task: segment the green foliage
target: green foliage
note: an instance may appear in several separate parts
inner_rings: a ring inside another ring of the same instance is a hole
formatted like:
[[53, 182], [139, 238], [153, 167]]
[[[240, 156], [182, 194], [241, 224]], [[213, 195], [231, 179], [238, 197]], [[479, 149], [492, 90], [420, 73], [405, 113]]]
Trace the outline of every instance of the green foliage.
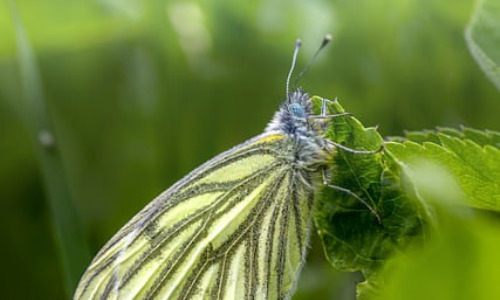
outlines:
[[367, 298], [372, 299], [495, 299], [499, 293], [500, 263], [498, 256], [500, 249], [500, 225], [498, 217], [500, 192], [498, 186], [500, 179], [500, 151], [498, 147], [498, 132], [490, 131], [482, 131], [466, 128], [459, 130], [441, 128], [435, 131], [428, 131], [407, 133], [405, 139], [399, 139], [403, 143], [391, 142], [386, 143], [387, 150], [405, 182], [403, 187], [410, 196], [408, 200], [420, 203], [425, 206], [432, 215], [433, 226], [426, 243], [391, 258], [378, 275], [384, 280], [383, 288], [367, 290]]
[[386, 144], [388, 151], [405, 173], [416, 180], [417, 190], [419, 185], [423, 184], [423, 190], [433, 188], [438, 195], [442, 184], [455, 186], [456, 195], [444, 195], [450, 199], [454, 197], [454, 201], [462, 200], [469, 206], [481, 209], [500, 211], [500, 151], [498, 147], [498, 133], [490, 131], [481, 133], [480, 131], [465, 128], [461, 131], [446, 129], [441, 129], [435, 132], [427, 131], [421, 133], [415, 132], [407, 134], [407, 141], [400, 143], [390, 142]]
[[[331, 264], [337, 269], [350, 271], [361, 270], [367, 279], [373, 277], [386, 260], [412, 243], [423, 238], [423, 234], [427, 220], [420, 207], [414, 203], [408, 202], [404, 193], [401, 189], [399, 179], [392, 170], [387, 167], [384, 153], [365, 155], [350, 153], [339, 148], [333, 158], [330, 184], [347, 188], [358, 195], [377, 211], [381, 219], [380, 224], [372, 212], [357, 199], [346, 193], [329, 188], [325, 188], [323, 196], [318, 199], [315, 221], [316, 227], [323, 242], [325, 253]], [[360, 150], [375, 150], [380, 148], [382, 140], [375, 128], [364, 128], [358, 120], [350, 116], [335, 118], [327, 132], [327, 138], [353, 149]], [[341, 113], [345, 111], [337, 101], [328, 106], [332, 113]]]
[[497, 88], [500, 89], [500, 6], [500, 2], [496, 0], [479, 0], [475, 11], [466, 30], [466, 40], [471, 53], [481, 68]]
[[488, 145], [500, 147], [500, 133], [489, 130], [478, 130], [466, 127], [462, 127], [459, 129], [441, 127], [434, 130], [410, 131], [406, 131], [404, 137], [391, 137], [387, 139], [390, 141], [397, 141], [401, 142], [406, 141], [410, 141], [418, 143], [431, 142], [441, 144], [439, 136], [443, 134], [452, 137], [457, 137], [457, 138], [470, 140], [482, 147]]
[[[499, 249], [498, 224], [478, 216], [470, 208], [499, 212], [500, 152], [498, 145], [499, 133], [492, 131], [481, 131], [468, 128], [459, 129], [441, 128], [434, 131], [407, 132], [404, 138], [391, 138], [382, 153], [371, 155], [360, 155], [339, 149], [334, 156], [331, 184], [347, 188], [361, 197], [376, 208], [382, 219], [380, 224], [364, 205], [348, 194], [327, 188], [319, 199], [315, 221], [327, 257], [334, 268], [351, 271], [361, 270], [366, 280], [358, 286], [358, 299], [470, 299], [476, 297], [488, 299], [487, 295], [494, 295], [497, 285], [491, 288], [482, 288], [480, 275], [485, 272], [491, 283], [497, 278], [498, 271], [488, 271], [487, 257], [496, 253], [493, 249]], [[383, 141], [374, 128], [364, 128], [359, 121], [352, 117], [334, 118], [332, 124], [327, 130], [327, 138], [353, 149], [376, 149]], [[329, 107], [332, 113], [343, 113], [343, 109], [338, 102], [333, 102]], [[420, 290], [419, 283], [427, 287]]]
[[449, 210], [442, 213], [440, 219], [439, 233], [435, 232], [423, 248], [412, 250], [392, 258], [379, 276], [385, 278], [385, 284], [376, 294], [371, 296], [370, 299], [383, 300], [419, 300], [424, 299], [435, 300], [486, 300], [497, 299], [500, 294], [500, 258], [498, 254], [500, 250], [500, 225], [497, 218], [496, 222], [487, 218], [480, 218], [466, 211], [458, 215]]

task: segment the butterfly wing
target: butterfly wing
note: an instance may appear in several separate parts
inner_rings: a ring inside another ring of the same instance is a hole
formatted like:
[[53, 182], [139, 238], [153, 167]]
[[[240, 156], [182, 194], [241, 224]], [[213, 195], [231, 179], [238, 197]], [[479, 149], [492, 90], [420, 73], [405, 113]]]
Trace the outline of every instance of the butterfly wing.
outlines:
[[293, 140], [280, 133], [266, 133], [221, 154], [192, 172], [154, 200], [122, 228], [103, 248], [94, 259], [82, 278], [75, 294], [75, 299], [278, 299], [288, 298], [304, 260], [308, 238], [313, 201], [313, 193], [308, 174], [294, 169], [286, 159], [293, 147]]

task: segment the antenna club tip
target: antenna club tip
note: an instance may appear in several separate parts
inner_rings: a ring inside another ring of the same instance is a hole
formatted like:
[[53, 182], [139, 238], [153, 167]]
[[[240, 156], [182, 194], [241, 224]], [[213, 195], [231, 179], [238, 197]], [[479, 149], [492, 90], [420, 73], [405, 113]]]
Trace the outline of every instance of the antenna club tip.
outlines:
[[325, 35], [322, 42], [321, 47], [321, 48], [325, 46], [331, 42], [332, 40], [332, 35], [328, 33], [328, 34]]
[[296, 39], [295, 43], [296, 47], [300, 47], [302, 42], [301, 41], [300, 39]]

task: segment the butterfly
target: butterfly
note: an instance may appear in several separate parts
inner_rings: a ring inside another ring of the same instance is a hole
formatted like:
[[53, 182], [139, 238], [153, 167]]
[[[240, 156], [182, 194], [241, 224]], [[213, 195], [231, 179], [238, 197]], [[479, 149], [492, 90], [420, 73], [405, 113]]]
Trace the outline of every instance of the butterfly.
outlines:
[[[263, 133], [218, 155], [199, 167], [161, 194], [134, 217], [99, 251], [82, 277], [73, 299], [290, 299], [306, 256], [316, 193], [326, 182], [325, 176], [337, 148], [368, 155], [374, 151], [353, 150], [323, 138], [325, 120], [350, 115], [346, 113], [330, 115], [326, 112], [326, 98], [322, 104], [321, 112], [318, 116], [313, 113], [309, 95], [299, 88], [289, 93], [289, 84], [300, 45], [297, 40], [290, 71], [287, 78], [287, 97]], [[349, 190], [329, 185], [351, 194], [369, 207], [363, 200]], [[327, 35], [316, 55], [330, 41]]]

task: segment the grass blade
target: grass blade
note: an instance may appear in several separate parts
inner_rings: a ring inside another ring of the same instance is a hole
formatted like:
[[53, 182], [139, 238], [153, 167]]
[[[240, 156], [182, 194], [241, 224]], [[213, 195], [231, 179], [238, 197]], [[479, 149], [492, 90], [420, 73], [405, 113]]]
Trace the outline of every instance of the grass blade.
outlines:
[[61, 155], [47, 109], [40, 76], [34, 54], [23, 26], [14, 1], [11, 0], [11, 10], [15, 31], [17, 47], [17, 54], [23, 90], [23, 113], [29, 131], [33, 139], [35, 150], [41, 169], [47, 193], [55, 231], [56, 239], [60, 253], [66, 281], [66, 288], [68, 295], [72, 293], [90, 258], [89, 251], [78, 216], [76, 208], [72, 201]]

